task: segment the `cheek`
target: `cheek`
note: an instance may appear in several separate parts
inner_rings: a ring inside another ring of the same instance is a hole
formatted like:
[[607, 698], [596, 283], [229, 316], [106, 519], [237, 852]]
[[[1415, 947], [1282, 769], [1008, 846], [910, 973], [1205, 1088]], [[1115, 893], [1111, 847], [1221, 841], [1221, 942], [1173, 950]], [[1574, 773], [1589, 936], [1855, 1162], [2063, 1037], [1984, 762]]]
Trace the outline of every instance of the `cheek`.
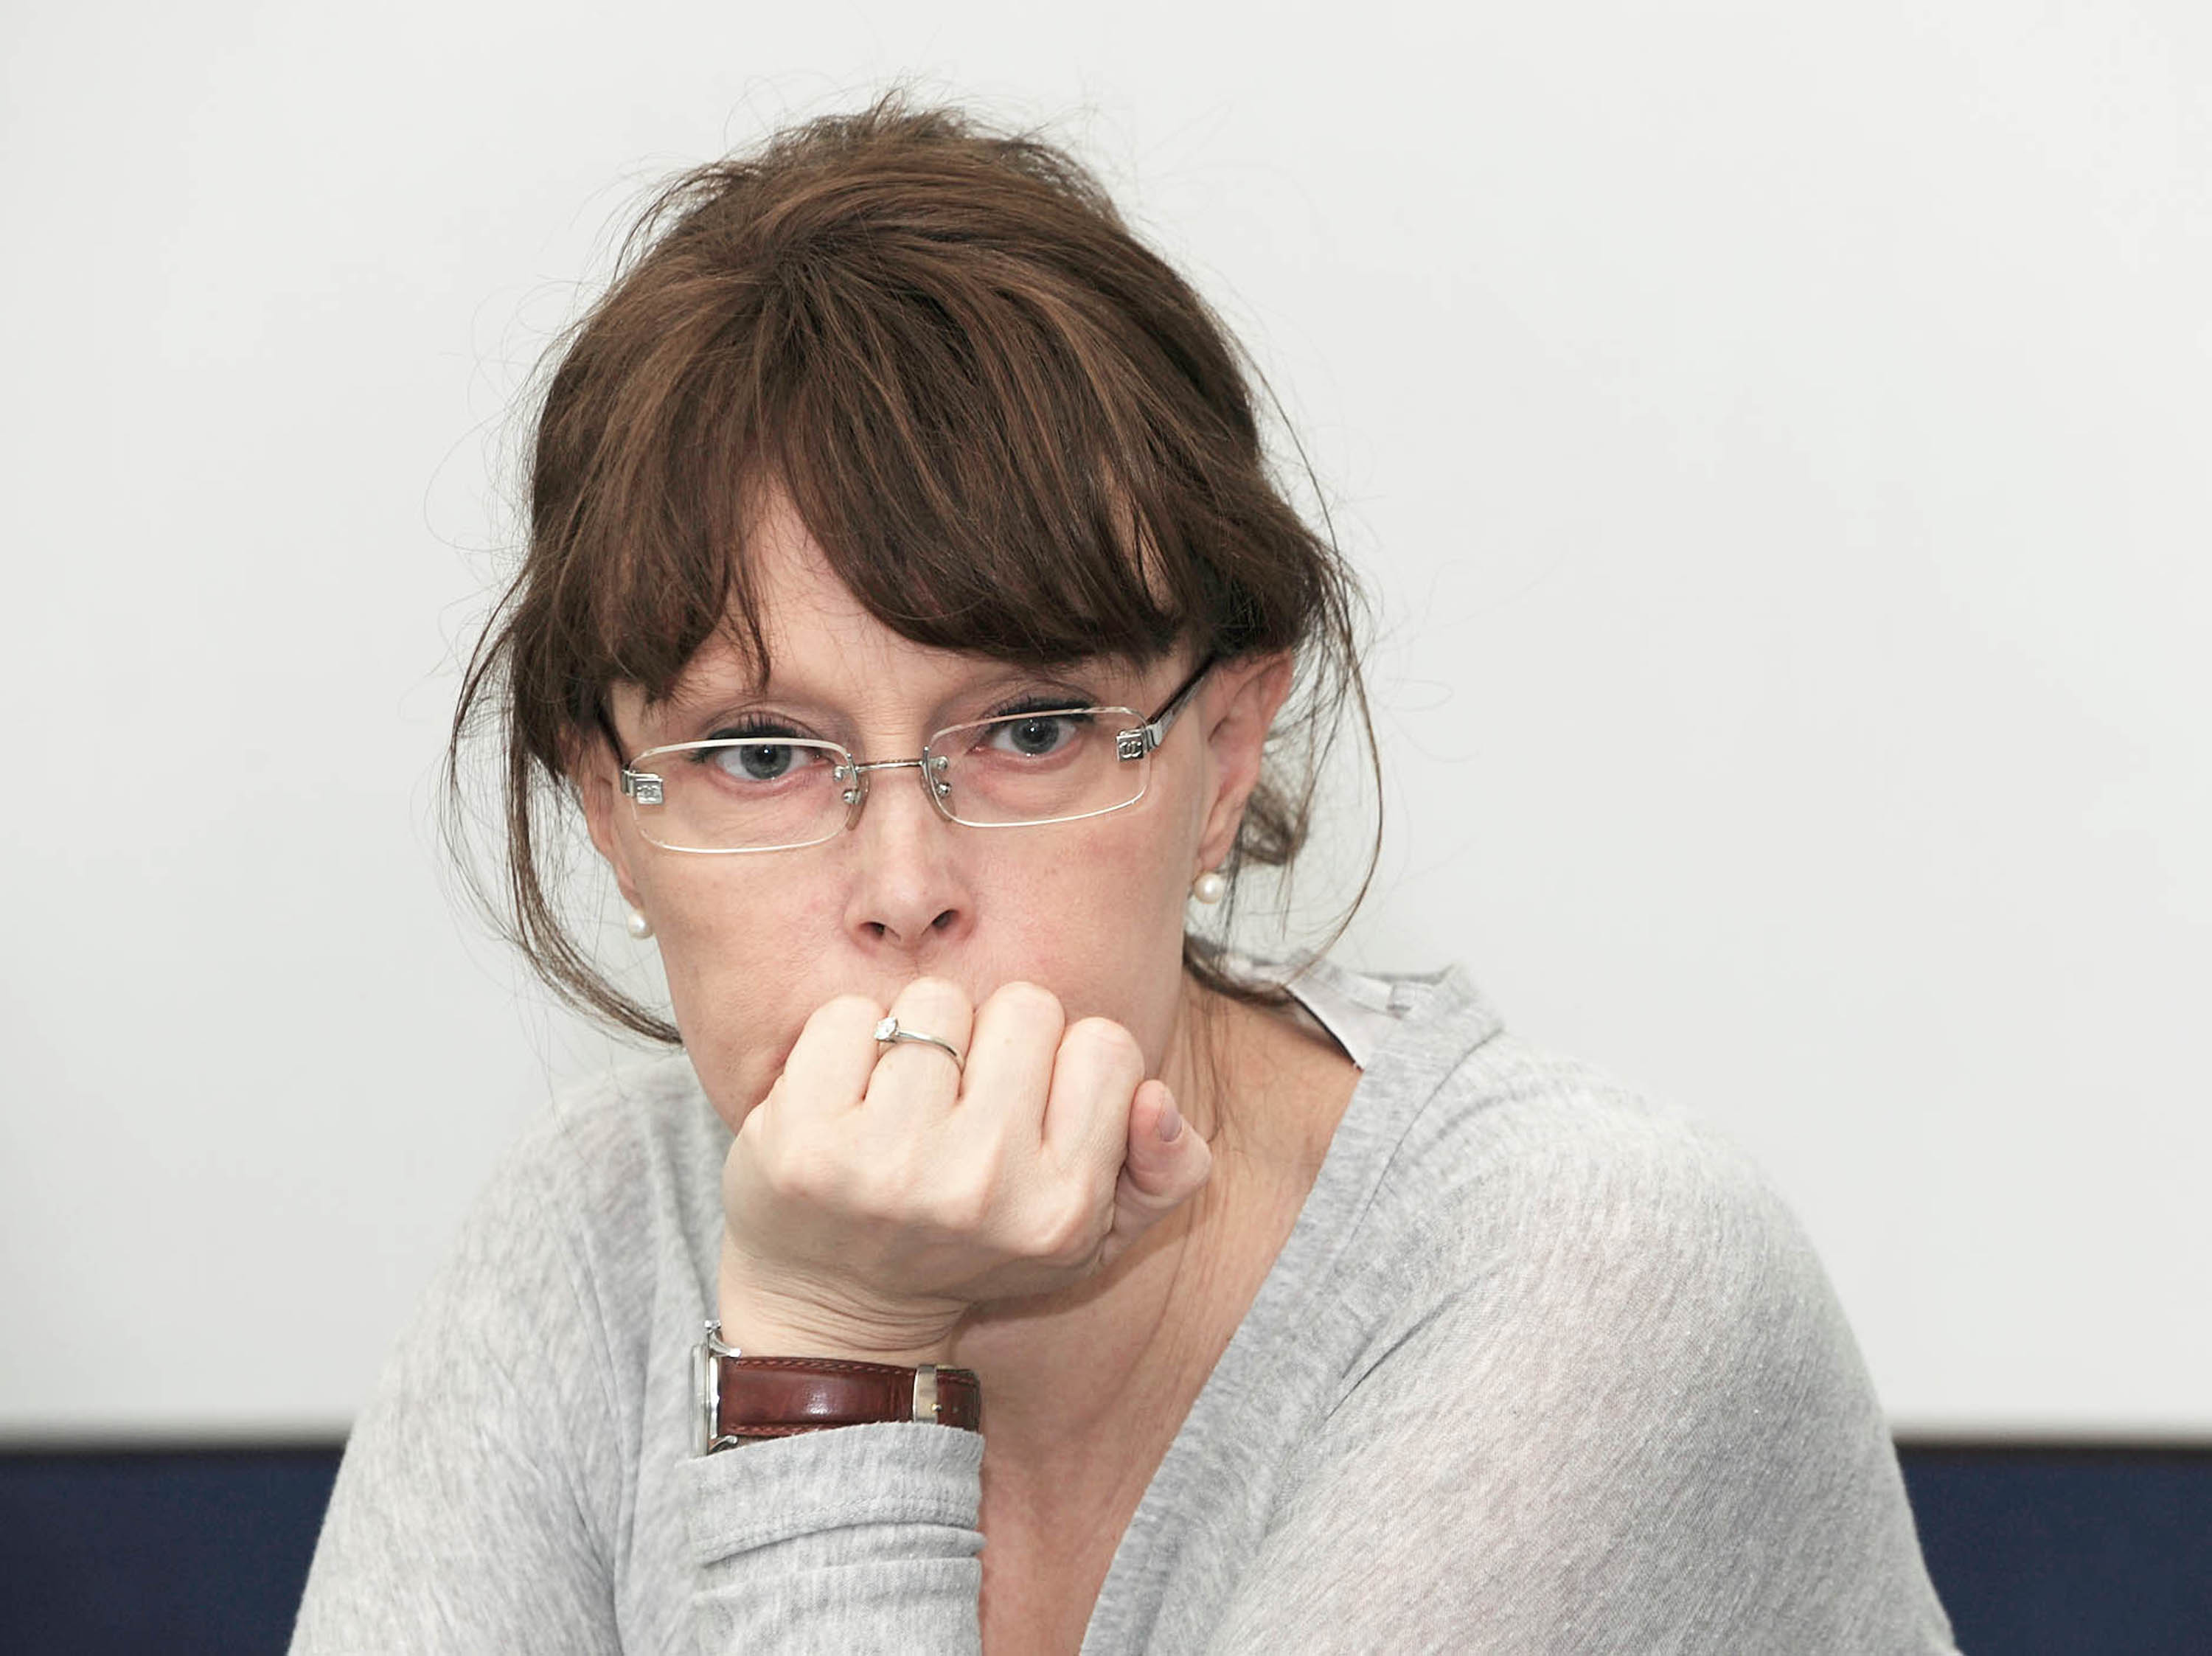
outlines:
[[836, 901], [823, 882], [757, 877], [762, 870], [727, 863], [687, 870], [645, 894], [653, 899], [654, 925], [674, 1017], [684, 1046], [718, 1113], [733, 1129], [773, 1083], [808, 1016], [823, 1002], [846, 990], [864, 987], [856, 981], [823, 983], [817, 975], [832, 955], [823, 943], [836, 935]]
[[1130, 1028], [1158, 1069], [1182, 996], [1181, 955], [1188, 880], [1181, 869], [1188, 846], [1162, 822], [1154, 828], [1109, 816], [1092, 824], [1067, 824], [1037, 856], [1005, 868], [987, 889], [980, 932], [997, 931], [1006, 956], [999, 980], [1019, 976], [1043, 983], [1060, 998], [1070, 1018], [1103, 1016]]
[[1033, 858], [1025, 857], [1024, 898], [1028, 910], [1043, 922], [1075, 937], [1087, 936], [1099, 939], [1149, 937], [1155, 948], [1163, 943], [1163, 932], [1181, 933], [1181, 898], [1188, 884], [1178, 870], [1182, 846], [1145, 830], [1139, 822], [1124, 823], [1110, 816], [1051, 829], [1054, 839]]

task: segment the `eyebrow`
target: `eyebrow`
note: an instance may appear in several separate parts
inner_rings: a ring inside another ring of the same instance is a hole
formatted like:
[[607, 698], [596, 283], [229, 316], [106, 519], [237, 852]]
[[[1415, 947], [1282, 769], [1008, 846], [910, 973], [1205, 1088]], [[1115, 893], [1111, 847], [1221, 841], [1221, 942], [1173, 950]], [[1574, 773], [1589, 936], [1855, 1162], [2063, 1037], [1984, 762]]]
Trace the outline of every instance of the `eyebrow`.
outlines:
[[[660, 702], [647, 704], [647, 715], [674, 722], [703, 716], [726, 705], [782, 700], [828, 713], [844, 713], [848, 709], [841, 701], [823, 696], [810, 687], [778, 683], [773, 672], [765, 680], [749, 675], [742, 683], [686, 689], [680, 685]], [[1097, 688], [1084, 689], [1074, 682], [1076, 676], [1103, 670], [1132, 673], [1141, 670], [1138, 664], [1107, 652], [1048, 667], [987, 658], [978, 662], [978, 670], [970, 682], [957, 687], [944, 699], [948, 701], [988, 690], [993, 682], [1027, 678], [1066, 687], [1073, 694], [1091, 695]]]

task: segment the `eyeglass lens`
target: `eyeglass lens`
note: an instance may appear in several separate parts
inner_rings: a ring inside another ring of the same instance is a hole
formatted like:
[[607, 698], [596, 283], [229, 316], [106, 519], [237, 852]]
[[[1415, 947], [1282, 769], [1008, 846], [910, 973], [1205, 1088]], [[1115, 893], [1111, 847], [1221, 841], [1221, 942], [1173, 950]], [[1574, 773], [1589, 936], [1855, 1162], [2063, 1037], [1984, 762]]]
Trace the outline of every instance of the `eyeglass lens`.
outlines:
[[[842, 828], [872, 782], [892, 782], [896, 766], [860, 770], [846, 749], [827, 743], [779, 737], [690, 743], [640, 755], [632, 767], [659, 783], [633, 796], [637, 819], [647, 838], [669, 849], [709, 851], [790, 849], [829, 840]], [[921, 774], [942, 814], [969, 827], [1011, 827], [1070, 820], [1123, 808], [1142, 797], [1148, 779], [1150, 757], [1121, 758], [1116, 738], [1141, 719], [1131, 709], [1091, 707], [1024, 713], [948, 727], [932, 736], [922, 756]]]

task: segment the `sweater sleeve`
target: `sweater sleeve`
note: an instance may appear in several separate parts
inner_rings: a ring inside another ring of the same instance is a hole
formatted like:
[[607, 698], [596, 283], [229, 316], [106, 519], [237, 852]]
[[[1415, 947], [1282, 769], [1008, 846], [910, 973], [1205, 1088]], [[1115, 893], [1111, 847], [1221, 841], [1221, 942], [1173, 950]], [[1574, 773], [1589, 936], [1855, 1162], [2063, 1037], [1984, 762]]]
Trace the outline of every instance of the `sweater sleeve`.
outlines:
[[980, 1650], [981, 1436], [925, 1422], [889, 1422], [811, 1433], [735, 1447], [685, 1463], [701, 1651], [714, 1653], [830, 1650], [902, 1656], [969, 1656]]
[[1770, 1187], [1730, 1149], [1666, 1116], [1590, 1112], [1567, 1128], [1511, 1120], [1499, 1127], [1507, 1142], [1459, 1203], [1459, 1216], [1431, 1255], [1443, 1268], [1372, 1343], [1311, 1443], [1213, 1642], [1223, 1653], [1373, 1650], [1589, 1653], [1733, 1651], [1948, 1653], [1952, 1635], [1925, 1573], [1886, 1423], [1839, 1307], [1808, 1240]]
[[[643, 1418], [617, 1379], [608, 1319], [637, 1318], [641, 1284], [608, 1282], [593, 1272], [588, 1234], [607, 1240], [639, 1222], [599, 1186], [624, 1186], [629, 1168], [592, 1180], [557, 1126], [519, 1147], [479, 1198], [349, 1438], [290, 1645], [293, 1653], [526, 1651], [554, 1656], [625, 1651], [727, 1653], [821, 1649], [929, 1656], [979, 1649], [981, 1441], [975, 1434], [915, 1422], [845, 1429], [696, 1456], [690, 1443], [690, 1407], [678, 1364], [648, 1385]], [[654, 1468], [641, 1490], [638, 1459]]]
[[611, 1580], [617, 1441], [605, 1352], [573, 1253], [550, 1221], [540, 1165], [523, 1151], [510, 1156], [466, 1219], [456, 1247], [425, 1295], [349, 1438], [315, 1552], [291, 1647], [296, 1656], [344, 1652], [528, 1650], [559, 1656], [618, 1649]]

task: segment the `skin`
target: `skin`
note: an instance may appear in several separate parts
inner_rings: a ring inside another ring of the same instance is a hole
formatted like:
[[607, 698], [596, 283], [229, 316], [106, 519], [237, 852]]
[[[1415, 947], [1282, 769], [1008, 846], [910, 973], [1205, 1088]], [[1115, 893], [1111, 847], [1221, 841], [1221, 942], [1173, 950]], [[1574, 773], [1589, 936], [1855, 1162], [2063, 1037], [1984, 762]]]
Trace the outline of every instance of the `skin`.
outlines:
[[[590, 830], [623, 896], [653, 923], [678, 1028], [708, 1097], [736, 1135], [726, 1168], [720, 1311], [726, 1338], [744, 1350], [975, 1367], [986, 1392], [984, 1627], [987, 1647], [1072, 1649], [1135, 1502], [1294, 1222], [1355, 1076], [1340, 1052], [1284, 1016], [1213, 997], [1184, 976], [1179, 959], [1191, 881], [1228, 856], [1291, 670], [1279, 655], [1217, 664], [1155, 754], [1145, 798], [1087, 822], [981, 830], [940, 818], [910, 771], [878, 772], [859, 826], [817, 846], [754, 856], [671, 852], [643, 839], [603, 743], [575, 767]], [[635, 686], [616, 686], [612, 714], [627, 751], [706, 736], [740, 711], [763, 710], [868, 759], [915, 755], [930, 731], [1036, 690], [1151, 712], [1195, 664], [1188, 650], [1143, 668], [1108, 660], [1051, 675], [914, 644], [884, 627], [840, 584], [787, 500], [769, 499], [749, 537], [773, 670], [757, 688], [733, 646], [705, 646], [668, 702], [649, 707]], [[964, 1052], [964, 1073], [932, 1047], [876, 1046], [871, 1031], [885, 1010]]]

